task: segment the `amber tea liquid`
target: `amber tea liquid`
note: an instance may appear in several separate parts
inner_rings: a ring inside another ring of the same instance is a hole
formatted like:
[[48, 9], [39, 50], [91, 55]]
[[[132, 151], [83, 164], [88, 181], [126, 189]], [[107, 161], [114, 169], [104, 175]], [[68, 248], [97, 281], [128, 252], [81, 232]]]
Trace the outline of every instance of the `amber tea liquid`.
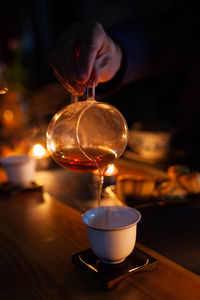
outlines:
[[[80, 172], [90, 172], [96, 170], [101, 170], [105, 168], [106, 169], [109, 164], [116, 158], [116, 156], [115, 152], [110, 150], [106, 148], [99, 148], [87, 147], [89, 148], [84, 148], [84, 152], [88, 155], [87, 156], [82, 153], [79, 148], [72, 149], [68, 150], [60, 150], [53, 153], [53, 157], [55, 161], [63, 167], [66, 168], [73, 170], [71, 171]], [[105, 172], [104, 169], [103, 172]]]

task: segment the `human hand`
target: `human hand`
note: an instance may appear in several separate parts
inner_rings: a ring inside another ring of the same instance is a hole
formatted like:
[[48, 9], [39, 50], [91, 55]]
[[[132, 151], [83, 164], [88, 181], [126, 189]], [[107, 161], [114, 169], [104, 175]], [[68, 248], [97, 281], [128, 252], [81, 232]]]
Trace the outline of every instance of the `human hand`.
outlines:
[[67, 90], [73, 94], [82, 95], [85, 91], [85, 87], [92, 82], [94, 82], [96, 86], [99, 82], [105, 82], [111, 80], [119, 70], [122, 58], [122, 53], [121, 49], [105, 32], [101, 24], [95, 21], [89, 21], [81, 23], [74, 23], [66, 32], [62, 34], [52, 58], [52, 65], [56, 76]]

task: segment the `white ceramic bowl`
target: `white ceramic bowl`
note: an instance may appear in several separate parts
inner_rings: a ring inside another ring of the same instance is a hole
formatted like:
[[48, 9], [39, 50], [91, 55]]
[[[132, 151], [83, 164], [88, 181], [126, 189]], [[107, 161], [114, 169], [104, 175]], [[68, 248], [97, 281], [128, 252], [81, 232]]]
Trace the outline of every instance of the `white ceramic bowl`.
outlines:
[[125, 260], [126, 257], [131, 254], [134, 248], [136, 240], [136, 234], [137, 224], [140, 220], [141, 216], [140, 212], [133, 208], [126, 206], [101, 206], [103, 207], [91, 209], [84, 213], [82, 217], [82, 221], [87, 225], [88, 231], [89, 242], [92, 250], [98, 258], [99, 257], [104, 263], [119, 263]]
[[157, 130], [149, 128], [149, 129], [145, 127], [143, 128], [141, 124], [136, 124], [132, 127], [129, 132], [129, 139], [128, 144], [130, 148], [144, 158], [155, 159], [163, 158], [165, 155], [169, 153], [171, 147], [171, 143], [172, 133], [170, 130]]
[[35, 173], [35, 160], [31, 157], [27, 155], [14, 155], [6, 157], [5, 157], [1, 159], [1, 161], [2, 165], [6, 172], [8, 179], [8, 180], [11, 184], [24, 187], [28, 187], [34, 179]]

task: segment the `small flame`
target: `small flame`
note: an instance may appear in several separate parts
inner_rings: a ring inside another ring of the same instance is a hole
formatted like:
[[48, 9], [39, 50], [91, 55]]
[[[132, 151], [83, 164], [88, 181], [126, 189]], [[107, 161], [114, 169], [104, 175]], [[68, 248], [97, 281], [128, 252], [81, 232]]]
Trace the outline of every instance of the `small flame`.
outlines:
[[[107, 176], [113, 176], [117, 175], [118, 171], [118, 170], [113, 163], [112, 165], [110, 165], [108, 169], [106, 171], [104, 175]], [[93, 173], [95, 175], [99, 175], [99, 170], [94, 170]]]
[[39, 158], [44, 157], [46, 152], [44, 147], [40, 144], [35, 144], [33, 147], [32, 151], [34, 156], [37, 157], [41, 157]]
[[110, 166], [106, 172], [106, 173], [104, 174], [109, 176], [110, 174], [110, 176], [114, 174], [115, 170], [115, 169], [114, 165], [110, 165]]
[[116, 175], [117, 171], [117, 169], [114, 165], [113, 163], [111, 166], [110, 164], [110, 166], [105, 173], [106, 176], [109, 176]]

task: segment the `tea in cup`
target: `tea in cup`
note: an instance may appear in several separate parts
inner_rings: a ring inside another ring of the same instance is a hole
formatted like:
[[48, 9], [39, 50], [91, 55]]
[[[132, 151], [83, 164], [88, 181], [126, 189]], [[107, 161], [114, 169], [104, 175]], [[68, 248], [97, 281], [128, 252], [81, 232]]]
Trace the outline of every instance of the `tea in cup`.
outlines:
[[112, 264], [116, 264], [124, 261], [131, 253], [135, 247], [136, 239], [137, 223], [141, 220], [141, 215], [139, 211], [131, 207], [125, 206], [103, 206], [101, 207], [93, 208], [89, 210], [83, 214], [82, 219], [83, 223], [87, 226], [89, 242], [92, 250], [96, 256], [100, 258], [102, 262]]

